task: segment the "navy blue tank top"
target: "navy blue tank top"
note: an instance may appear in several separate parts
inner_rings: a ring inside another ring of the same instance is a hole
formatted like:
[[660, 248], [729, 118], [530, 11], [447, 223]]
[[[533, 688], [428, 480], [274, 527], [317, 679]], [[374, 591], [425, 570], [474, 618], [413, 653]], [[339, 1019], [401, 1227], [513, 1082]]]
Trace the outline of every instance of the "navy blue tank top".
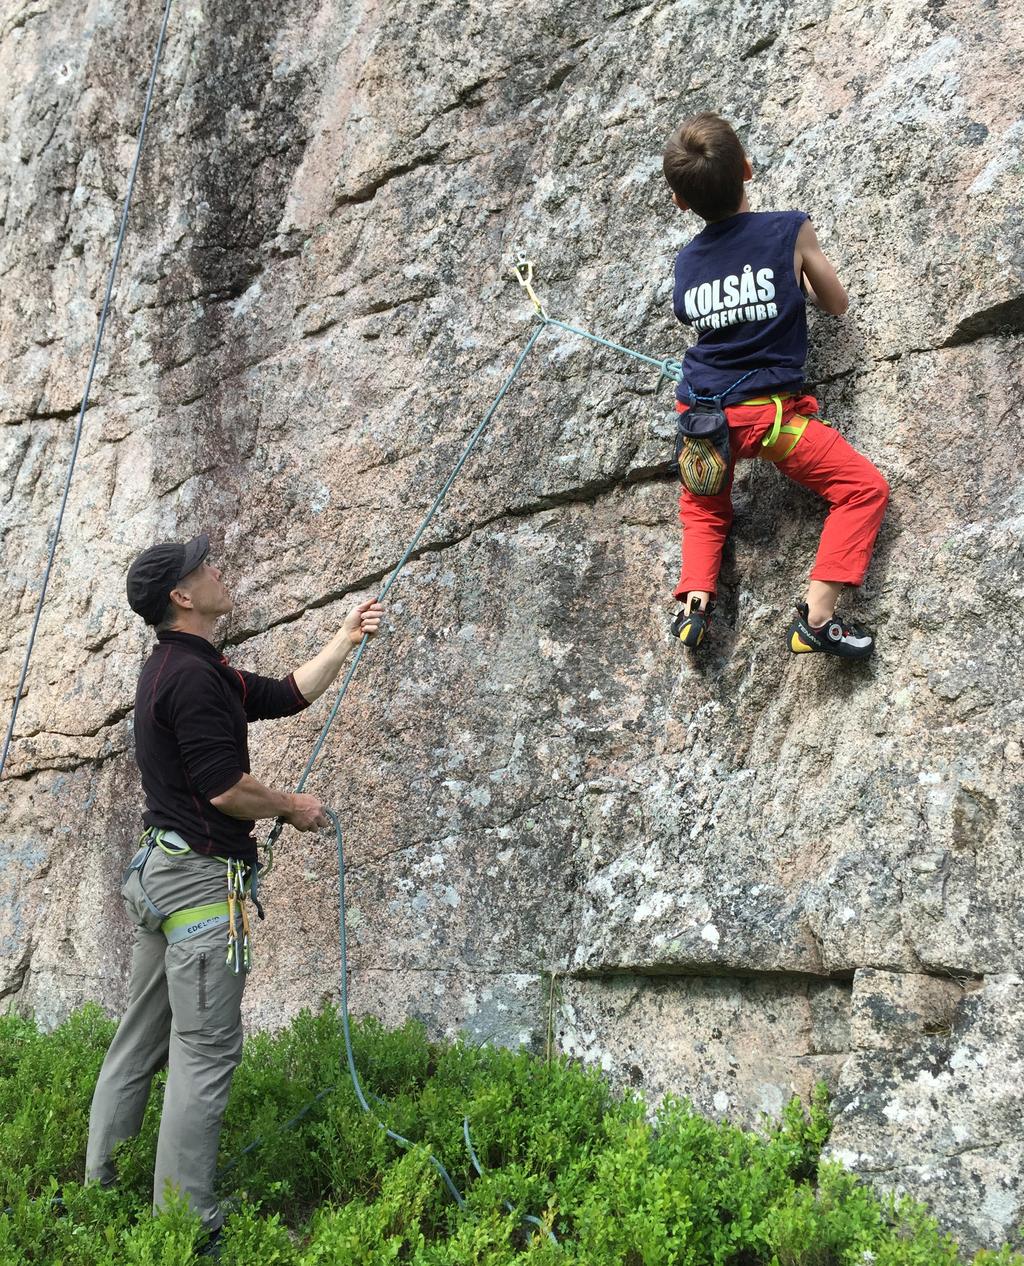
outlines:
[[748, 371], [754, 371], [724, 403], [801, 387], [807, 350], [806, 302], [794, 274], [795, 242], [801, 226], [809, 217], [802, 211], [744, 212], [707, 225], [676, 257], [673, 307], [678, 320], [694, 327], [698, 341], [686, 351], [677, 396], [685, 404], [690, 390], [699, 395], [716, 395], [726, 391]]

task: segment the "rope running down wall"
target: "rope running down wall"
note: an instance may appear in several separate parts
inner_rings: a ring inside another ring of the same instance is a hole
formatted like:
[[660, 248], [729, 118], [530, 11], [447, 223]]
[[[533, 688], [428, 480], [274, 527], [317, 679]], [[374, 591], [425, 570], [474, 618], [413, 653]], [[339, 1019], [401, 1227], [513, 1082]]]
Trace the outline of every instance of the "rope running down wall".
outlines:
[[154, 53], [142, 117], [112, 261], [79, 412], [61, 500], [53, 529], [47, 561], [43, 576], [7, 730], [0, 755], [0, 778], [4, 771], [12, 740], [21, 699], [28, 673], [31, 657], [52, 571], [79, 451], [93, 381], [98, 361], [126, 231], [135, 183], [143, 153], [145, 136], [169, 20], [172, 0], [166, 0], [160, 31]]

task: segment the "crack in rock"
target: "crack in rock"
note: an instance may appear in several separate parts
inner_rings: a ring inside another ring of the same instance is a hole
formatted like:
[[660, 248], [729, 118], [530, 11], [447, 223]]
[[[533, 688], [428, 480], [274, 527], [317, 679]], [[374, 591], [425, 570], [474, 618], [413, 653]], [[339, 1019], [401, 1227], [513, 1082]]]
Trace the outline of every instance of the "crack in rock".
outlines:
[[446, 143], [436, 149], [428, 151], [410, 162], [386, 169], [381, 175], [365, 183], [352, 192], [339, 194], [335, 200], [335, 206], [340, 207], [364, 203], [373, 200], [379, 190], [392, 181], [426, 166], [433, 165], [448, 147]]
[[958, 321], [953, 333], [939, 346], [943, 348], [957, 347], [983, 339], [1024, 333], [1024, 294], [995, 304]]
[[[473, 524], [452, 536], [431, 541], [418, 547], [406, 562], [411, 563], [429, 554], [439, 553], [463, 543], [476, 532], [504, 519], [522, 519], [562, 506], [595, 502], [601, 497], [620, 488], [644, 482], [658, 482], [667, 478], [671, 473], [665, 465], [630, 470], [625, 476], [615, 475], [596, 479], [580, 486], [545, 495], [520, 507], [505, 508]], [[223, 645], [235, 647], [274, 628], [294, 623], [310, 611], [323, 608], [350, 595], [374, 586], [394, 572], [395, 561], [362, 576], [340, 588], [330, 590], [297, 609], [269, 622], [260, 628], [244, 628], [229, 634]]]

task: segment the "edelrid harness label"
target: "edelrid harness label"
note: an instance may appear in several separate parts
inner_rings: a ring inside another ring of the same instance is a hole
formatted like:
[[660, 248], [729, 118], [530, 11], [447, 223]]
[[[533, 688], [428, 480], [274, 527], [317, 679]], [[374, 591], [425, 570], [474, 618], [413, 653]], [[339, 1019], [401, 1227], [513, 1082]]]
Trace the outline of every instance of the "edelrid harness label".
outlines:
[[209, 905], [196, 907], [178, 912], [163, 922], [161, 929], [170, 945], [192, 937], [210, 928], [225, 925], [228, 921], [228, 903], [214, 903]]
[[223, 921], [223, 916], [212, 916], [187, 925], [184, 929], [185, 935], [190, 936], [195, 934], [201, 931], [205, 928]]

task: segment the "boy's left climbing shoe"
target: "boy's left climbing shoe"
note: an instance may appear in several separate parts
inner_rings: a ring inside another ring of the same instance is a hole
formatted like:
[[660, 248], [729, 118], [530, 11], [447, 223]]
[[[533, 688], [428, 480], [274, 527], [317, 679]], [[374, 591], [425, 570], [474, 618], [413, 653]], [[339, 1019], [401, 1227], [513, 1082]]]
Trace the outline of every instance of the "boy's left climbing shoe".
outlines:
[[821, 626], [812, 626], [808, 619], [808, 607], [806, 603], [797, 604], [797, 617], [790, 625], [787, 636], [790, 651], [797, 654], [810, 653], [823, 653], [843, 658], [862, 659], [870, 657], [874, 650], [874, 636], [851, 621], [835, 615]]
[[701, 610], [699, 598], [689, 597], [673, 620], [671, 628], [672, 636], [689, 648], [696, 649], [702, 643], [709, 624], [714, 604], [709, 602], [705, 609]]

